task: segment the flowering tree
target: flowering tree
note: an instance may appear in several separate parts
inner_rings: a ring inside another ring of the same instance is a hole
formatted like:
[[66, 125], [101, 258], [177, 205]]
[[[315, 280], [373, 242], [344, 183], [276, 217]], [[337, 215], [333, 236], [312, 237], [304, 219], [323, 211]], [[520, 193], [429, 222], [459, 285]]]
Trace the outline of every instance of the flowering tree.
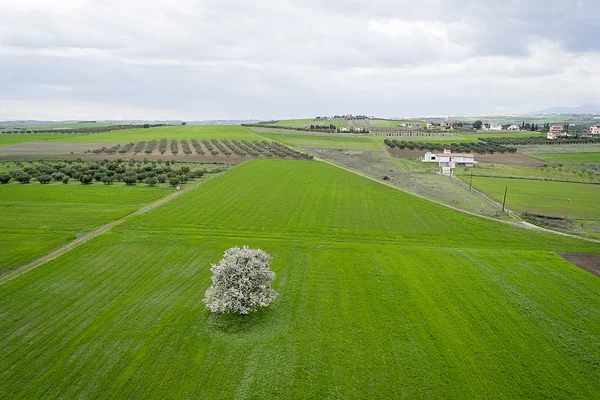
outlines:
[[243, 248], [235, 247], [226, 250], [223, 257], [218, 264], [211, 264], [212, 280], [212, 285], [207, 289], [204, 300], [205, 305], [210, 311], [220, 313], [234, 313], [246, 315], [260, 307], [266, 307], [280, 295], [269, 286], [276, 276], [270, 268], [269, 261], [272, 257], [261, 249], [251, 249], [245, 246]]

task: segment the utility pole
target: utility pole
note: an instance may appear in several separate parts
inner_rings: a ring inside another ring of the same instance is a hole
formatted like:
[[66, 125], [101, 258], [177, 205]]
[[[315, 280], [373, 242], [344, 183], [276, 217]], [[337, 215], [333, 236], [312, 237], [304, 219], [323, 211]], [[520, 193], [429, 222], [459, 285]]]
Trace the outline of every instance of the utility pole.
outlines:
[[568, 213], [570, 201], [570, 199], [567, 199], [566, 213], [565, 216], [564, 227], [566, 230], [568, 219]]
[[505, 210], [506, 197], [507, 195], [507, 189], [508, 189], [506, 186], [505, 190], [503, 204], [502, 209], [503, 214]]
[[472, 180], [473, 174], [471, 169], [470, 180], [469, 189], [471, 192], [472, 188]]

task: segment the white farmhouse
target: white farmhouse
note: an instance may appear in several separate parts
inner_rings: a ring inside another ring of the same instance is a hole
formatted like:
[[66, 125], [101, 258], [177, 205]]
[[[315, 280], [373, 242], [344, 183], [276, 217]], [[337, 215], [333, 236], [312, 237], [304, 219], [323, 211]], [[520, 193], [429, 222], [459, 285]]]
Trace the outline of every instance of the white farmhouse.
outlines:
[[502, 125], [496, 122], [491, 122], [489, 130], [492, 131], [501, 131], [502, 129]]
[[600, 124], [598, 124], [590, 127], [587, 132], [590, 135], [600, 135]]
[[508, 126], [507, 130], [512, 131], [516, 131], [520, 130], [520, 126], [515, 124], [511, 124], [513, 125]]
[[448, 149], [444, 149], [444, 153], [437, 153], [427, 152], [422, 159], [423, 162], [437, 162], [444, 175], [452, 175], [452, 169], [458, 166], [472, 167], [476, 165], [478, 161], [475, 161], [474, 155], [469, 153], [453, 153]]
[[564, 131], [564, 127], [560, 125], [553, 125], [555, 126], [551, 126], [547, 134], [547, 139], [555, 139], [567, 137], [567, 135]]

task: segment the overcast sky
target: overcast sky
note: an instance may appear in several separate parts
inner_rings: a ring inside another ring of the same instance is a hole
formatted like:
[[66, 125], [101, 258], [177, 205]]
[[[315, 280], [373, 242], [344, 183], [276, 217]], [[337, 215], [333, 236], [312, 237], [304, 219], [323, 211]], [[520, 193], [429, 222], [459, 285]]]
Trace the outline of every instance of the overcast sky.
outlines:
[[575, 106], [585, 103], [600, 103], [600, 0], [505, 0], [501, 1], [435, 0], [257, 0], [251, 1], [207, 0], [0, 0], [0, 119], [180, 119], [287, 118], [348, 113], [382, 116], [457, 115], [484, 113], [526, 112], [557, 105]]

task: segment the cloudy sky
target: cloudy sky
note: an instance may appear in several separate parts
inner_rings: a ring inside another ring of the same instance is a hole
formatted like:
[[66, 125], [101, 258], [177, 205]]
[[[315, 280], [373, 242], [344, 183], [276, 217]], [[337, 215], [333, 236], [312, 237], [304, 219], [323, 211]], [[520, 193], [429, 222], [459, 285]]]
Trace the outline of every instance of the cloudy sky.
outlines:
[[264, 119], [352, 113], [382, 116], [452, 115], [484, 113], [526, 112], [557, 105], [575, 106], [586, 103], [600, 103], [600, 0], [419, 0], [256, 0], [252, 1], [210, 0], [0, 0], [0, 119], [218, 119], [251, 118]]

